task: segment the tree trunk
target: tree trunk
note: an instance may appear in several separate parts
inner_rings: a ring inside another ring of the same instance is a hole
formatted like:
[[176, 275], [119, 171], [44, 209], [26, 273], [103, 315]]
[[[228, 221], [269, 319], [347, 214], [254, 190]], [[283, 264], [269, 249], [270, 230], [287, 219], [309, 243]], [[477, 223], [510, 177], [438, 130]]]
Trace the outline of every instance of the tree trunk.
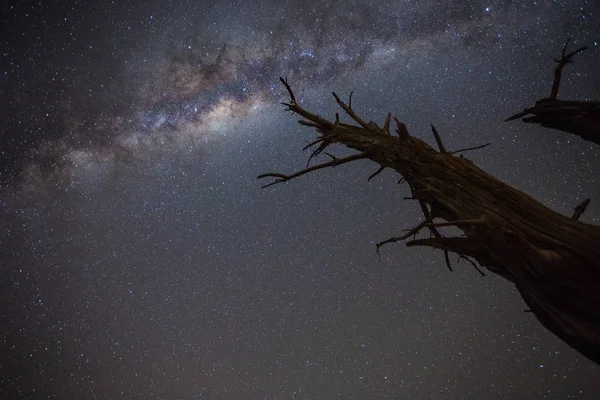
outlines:
[[[395, 118], [397, 137], [390, 134], [390, 114], [381, 128], [372, 122], [366, 123], [352, 111], [351, 100], [347, 105], [334, 94], [338, 103], [360, 126], [341, 123], [337, 114], [335, 122], [331, 122], [307, 111], [296, 103], [293, 93], [287, 82], [282, 80], [292, 98], [287, 108], [305, 118], [299, 123], [315, 128], [320, 135], [309, 147], [319, 145], [310, 158], [321, 153], [331, 144], [339, 143], [359, 152], [351, 156], [340, 159], [330, 155], [331, 161], [288, 175], [277, 173], [262, 174], [259, 178], [275, 178], [267, 187], [325, 167], [332, 167], [360, 159], [370, 159], [381, 167], [371, 178], [385, 168], [394, 169], [410, 187], [413, 199], [419, 202], [424, 214], [424, 221], [405, 235], [388, 239], [377, 245], [377, 251], [383, 245], [413, 237], [406, 246], [428, 246], [443, 250], [449, 267], [448, 252], [453, 252], [466, 259], [475, 266], [474, 260], [491, 271], [514, 283], [524, 300], [542, 324], [583, 355], [600, 364], [600, 228], [577, 220], [588, 203], [582, 204], [573, 217], [563, 216], [551, 210], [524, 193], [487, 174], [461, 155], [446, 150], [434, 127], [433, 131], [440, 150], [436, 150], [418, 138], [410, 136], [404, 125]], [[465, 234], [457, 237], [444, 235], [443, 227], [455, 226]], [[414, 239], [423, 228], [429, 230], [428, 237]]]

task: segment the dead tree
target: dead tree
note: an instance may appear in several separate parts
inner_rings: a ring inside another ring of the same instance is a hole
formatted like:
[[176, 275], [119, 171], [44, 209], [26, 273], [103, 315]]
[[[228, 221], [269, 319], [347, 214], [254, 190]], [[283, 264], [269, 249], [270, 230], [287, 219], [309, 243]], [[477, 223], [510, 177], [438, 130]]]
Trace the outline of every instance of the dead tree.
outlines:
[[572, 57], [588, 48], [585, 46], [569, 53], [566, 53], [569, 40], [567, 40], [562, 50], [562, 54], [560, 59], [554, 60], [558, 63], [555, 69], [553, 83], [550, 96], [537, 101], [534, 107], [525, 109], [525, 110], [510, 117], [504, 121], [510, 121], [522, 118], [522, 122], [538, 124], [547, 128], [555, 129], [574, 134], [585, 140], [600, 144], [600, 102], [596, 101], [564, 101], [558, 100], [558, 95], [563, 69], [566, 65], [572, 62]]
[[[334, 93], [334, 97], [339, 105], [358, 125], [342, 123], [337, 113], [333, 122], [305, 109], [297, 103], [293, 92], [286, 80], [281, 79], [291, 97], [289, 103], [284, 103], [288, 110], [301, 116], [300, 124], [317, 129], [318, 137], [305, 148], [316, 147], [310, 159], [322, 153], [331, 157], [330, 161], [289, 174], [271, 172], [260, 175], [258, 179], [273, 178], [265, 187], [291, 180], [307, 173], [367, 158], [380, 166], [370, 179], [386, 168], [396, 171], [409, 186], [412, 194], [410, 199], [418, 202], [424, 219], [405, 234], [385, 240], [377, 244], [377, 252], [383, 245], [408, 239], [407, 246], [429, 246], [443, 251], [447, 266], [451, 269], [449, 253], [454, 253], [480, 270], [476, 263], [514, 283], [525, 302], [541, 323], [567, 343], [587, 357], [600, 364], [600, 227], [578, 221], [588, 202], [582, 203], [571, 217], [561, 215], [544, 206], [526, 194], [485, 173], [470, 161], [457, 153], [485, 146], [453, 151], [446, 150], [438, 132], [433, 128], [438, 151], [419, 139], [410, 135], [405, 125], [394, 117], [397, 137], [389, 130], [393, 117], [389, 113], [382, 128], [373, 122], [365, 122], [352, 109], [351, 100], [346, 104]], [[355, 150], [355, 154], [340, 159], [324, 151], [331, 145], [338, 143]], [[459, 228], [464, 233], [460, 236], [449, 236], [444, 233], [444, 226]], [[423, 231], [429, 231], [428, 236], [416, 238]]]

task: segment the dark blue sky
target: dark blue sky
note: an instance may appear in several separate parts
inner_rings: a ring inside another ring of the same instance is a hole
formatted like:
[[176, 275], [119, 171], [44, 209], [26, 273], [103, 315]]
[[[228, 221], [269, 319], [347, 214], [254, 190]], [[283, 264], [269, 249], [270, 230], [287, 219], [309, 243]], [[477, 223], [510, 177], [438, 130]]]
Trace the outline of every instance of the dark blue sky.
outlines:
[[398, 177], [387, 171], [367, 182], [378, 166], [366, 161], [323, 171], [263, 191], [255, 177], [262, 172], [301, 170], [309, 154], [300, 150], [315, 133], [303, 128], [279, 103], [288, 98], [277, 77], [287, 76], [303, 106], [331, 118], [336, 110], [331, 89], [344, 96], [354, 90], [353, 106], [365, 118], [382, 122], [389, 110], [407, 125], [410, 133], [431, 143], [430, 124], [435, 124], [449, 150], [492, 142], [492, 146], [467, 154], [479, 167], [567, 215], [587, 196], [593, 201], [581, 220], [597, 224], [600, 220], [600, 154], [595, 146], [574, 136], [502, 120], [550, 93], [553, 63], [568, 36], [575, 46], [590, 46], [565, 68], [560, 98], [596, 100], [600, 91], [600, 8], [591, 1], [370, 1], [345, 2], [119, 2], [93, 5], [86, 2], [4, 2], [0, 12], [0, 207], [0, 393], [8, 398], [90, 399], [95, 398], [225, 399], [569, 398], [592, 399], [598, 391], [598, 368], [539, 325], [512, 285], [496, 276], [481, 277], [467, 264], [455, 264], [453, 274], [446, 269], [442, 252], [398, 244], [384, 249], [379, 263], [374, 244], [418, 223], [421, 210], [404, 200], [409, 188], [396, 184]]

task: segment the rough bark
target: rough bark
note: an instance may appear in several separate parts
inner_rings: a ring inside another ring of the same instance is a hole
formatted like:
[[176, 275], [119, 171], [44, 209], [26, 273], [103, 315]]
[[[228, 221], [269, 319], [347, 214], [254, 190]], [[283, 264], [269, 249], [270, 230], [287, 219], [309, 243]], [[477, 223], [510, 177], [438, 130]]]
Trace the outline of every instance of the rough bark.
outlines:
[[[445, 149], [437, 131], [433, 128], [439, 150], [433, 148], [423, 141], [410, 135], [404, 124], [395, 118], [397, 137], [390, 133], [391, 114], [386, 120], [382, 128], [372, 122], [365, 122], [345, 103], [334, 94], [336, 101], [359, 126], [341, 123], [337, 114], [334, 121], [329, 121], [306, 110], [298, 104], [289, 85], [282, 79], [290, 95], [291, 101], [285, 104], [289, 110], [301, 116], [300, 124], [315, 128], [320, 137], [308, 146], [319, 146], [310, 158], [324, 152], [329, 145], [339, 143], [357, 151], [354, 155], [342, 159], [331, 156], [331, 161], [302, 170], [293, 174], [270, 173], [262, 174], [258, 178], [275, 178], [267, 186], [286, 181], [322, 168], [333, 167], [360, 159], [369, 159], [381, 166], [370, 178], [385, 168], [395, 170], [410, 187], [413, 199], [419, 203], [425, 219], [406, 234], [383, 241], [377, 245], [377, 250], [387, 243], [413, 238], [407, 242], [407, 246], [427, 246], [443, 250], [449, 268], [448, 252], [456, 253], [476, 266], [475, 261], [480, 265], [514, 283], [525, 302], [542, 324], [583, 355], [600, 364], [600, 228], [577, 220], [587, 205], [582, 203], [572, 217], [563, 216], [544, 206], [526, 194], [504, 183], [475, 166], [470, 160]], [[462, 236], [448, 236], [442, 230], [452, 225], [462, 231]], [[417, 238], [422, 229], [430, 232], [428, 236]]]
[[539, 124], [547, 128], [559, 130], [573, 134], [578, 136], [585, 140], [600, 144], [600, 102], [596, 101], [566, 101], [558, 100], [558, 93], [564, 66], [572, 62], [572, 57], [577, 54], [587, 49], [587, 47], [582, 47], [569, 53], [565, 53], [569, 42], [568, 39], [563, 48], [561, 58], [555, 61], [558, 63], [555, 69], [553, 83], [550, 96], [537, 101], [534, 107], [529, 108], [506, 119], [508, 121], [519, 119], [526, 123]]

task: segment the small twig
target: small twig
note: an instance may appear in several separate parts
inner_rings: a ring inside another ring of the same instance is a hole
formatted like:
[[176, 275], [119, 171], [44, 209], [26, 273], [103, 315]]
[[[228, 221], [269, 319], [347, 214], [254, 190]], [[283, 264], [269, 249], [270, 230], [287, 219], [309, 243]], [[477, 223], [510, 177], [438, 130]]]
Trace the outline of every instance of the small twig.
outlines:
[[440, 136], [435, 127], [432, 123], [431, 125], [432, 131], [436, 141], [439, 149], [441, 153], [447, 153]]
[[352, 109], [352, 101], [353, 91], [351, 91], [349, 97], [349, 101], [348, 105], [349, 109]]
[[331, 158], [331, 159], [335, 161], [335, 160], [339, 160], [339, 158], [327, 152], [324, 153]]
[[563, 47], [561, 60], [554, 60], [557, 62], [563, 62], [567, 63], [571, 62], [571, 58], [575, 55], [587, 49], [588, 48], [587, 46], [583, 46], [580, 48], [565, 55], [567, 47], [570, 41], [570, 38], [568, 38]]
[[449, 153], [451, 155], [466, 151], [474, 150], [482, 148], [484, 148], [490, 145], [492, 143], [486, 143], [486, 144], [473, 147], [466, 148], [453, 151]]
[[313, 151], [309, 157], [309, 158], [307, 161], [306, 167], [308, 167], [311, 161], [314, 157], [316, 157], [328, 147], [331, 143], [332, 142], [324, 141], [323, 141], [320, 146]]
[[478, 273], [479, 271], [480, 276], [486, 276], [486, 274], [477, 266], [475, 262], [468, 257], [467, 256], [459, 255], [457, 262], [463, 259], [470, 263], [477, 271]]
[[588, 198], [581, 203], [575, 208], [574, 213], [571, 218], [577, 221], [580, 217], [585, 211], [587, 207], [590, 203], [591, 199]]
[[515, 120], [530, 114], [531, 110], [532, 109], [525, 109], [525, 110], [510, 117], [504, 120], [504, 122], [507, 122]]
[[397, 183], [400, 184], [404, 184], [402, 183], [406, 182], [406, 180], [403, 176], [401, 179], [399, 179]]
[[404, 240], [418, 233], [419, 231], [433, 220], [433, 216], [429, 216], [416, 226], [408, 231], [409, 232], [404, 235], [396, 237], [392, 237], [376, 244], [376, 250], [379, 255], [379, 249], [384, 245], [389, 243], [393, 243]]
[[[347, 105], [339, 98], [335, 92], [332, 92], [333, 95], [335, 99], [338, 104], [347, 114], [364, 128], [371, 131], [371, 127], [364, 121]], [[351, 92], [350, 101], [351, 99], [352, 94]]]
[[[562, 59], [566, 58], [565, 57], [567, 47], [570, 41], [570, 37], [569, 39], [568, 37], [563, 47], [562, 52]], [[555, 60], [556, 62], [560, 62], [559, 60]]]
[[381, 167], [374, 173], [368, 177], [368, 181], [369, 181], [383, 171], [383, 170], [387, 167], [383, 166]]
[[282, 104], [286, 107], [286, 111], [291, 111], [292, 113], [296, 113], [310, 121], [315, 125], [307, 125], [309, 126], [313, 126], [317, 128], [320, 132], [333, 128], [334, 124], [323, 118], [315, 114], [310, 113], [300, 106], [297, 103], [296, 99], [290, 86], [288, 83], [287, 79], [280, 77], [280, 80], [283, 84], [288, 92], [290, 96], [290, 103], [283, 102]]
[[308, 149], [313, 146], [321, 142], [326, 138], [322, 137], [314, 141], [309, 143], [310, 142], [306, 142], [309, 144], [302, 149], [303, 151]]
[[285, 182], [310, 172], [329, 167], [333, 167], [357, 160], [368, 158], [366, 152], [362, 152], [347, 157], [341, 158], [337, 158], [332, 161], [306, 168], [290, 175], [286, 175], [281, 173], [267, 173], [257, 176], [257, 179], [261, 179], [269, 177], [278, 178], [270, 183], [261, 187], [264, 188], [271, 186], [275, 184]]
[[446, 264], [449, 271], [453, 272], [453, 270], [450, 263], [449, 254], [447, 250], [444, 250], [444, 255]]

